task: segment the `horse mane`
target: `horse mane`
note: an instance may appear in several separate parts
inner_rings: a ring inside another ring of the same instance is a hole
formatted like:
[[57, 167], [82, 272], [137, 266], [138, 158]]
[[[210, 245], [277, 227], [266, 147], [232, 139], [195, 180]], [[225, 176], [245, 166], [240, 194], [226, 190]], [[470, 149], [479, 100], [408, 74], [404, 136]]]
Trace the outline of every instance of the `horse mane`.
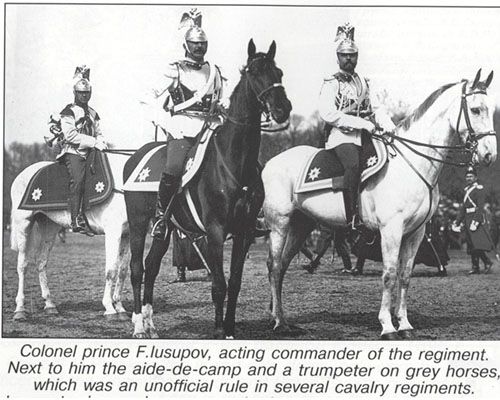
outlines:
[[414, 122], [418, 121], [435, 102], [440, 95], [444, 92], [451, 87], [456, 85], [457, 82], [443, 85], [432, 93], [423, 101], [421, 105], [417, 107], [414, 111], [400, 122], [397, 126], [407, 130], [410, 128]]

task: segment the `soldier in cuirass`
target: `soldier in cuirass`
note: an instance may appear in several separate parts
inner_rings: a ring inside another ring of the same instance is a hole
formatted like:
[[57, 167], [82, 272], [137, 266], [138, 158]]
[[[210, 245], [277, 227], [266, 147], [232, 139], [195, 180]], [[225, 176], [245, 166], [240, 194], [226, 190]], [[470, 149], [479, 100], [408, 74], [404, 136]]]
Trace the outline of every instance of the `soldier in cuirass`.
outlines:
[[94, 148], [100, 151], [108, 149], [100, 127], [100, 118], [97, 112], [87, 104], [92, 96], [92, 88], [89, 80], [90, 70], [86, 65], [76, 68], [73, 87], [74, 97], [74, 102], [68, 105], [60, 112], [61, 136], [57, 147], [60, 151], [56, 158], [62, 162], [67, 167], [70, 179], [69, 184], [69, 204], [71, 219], [71, 231], [93, 235], [85, 216], [85, 211], [88, 205], [88, 199], [85, 193], [85, 181], [90, 162], [89, 155]]
[[338, 28], [336, 40], [341, 40], [336, 49], [339, 72], [325, 78], [320, 94], [319, 103], [319, 113], [325, 124], [325, 148], [334, 150], [345, 169], [344, 180], [344, 197], [347, 221], [353, 229], [359, 229], [363, 227], [359, 217], [358, 206], [360, 172], [359, 168], [361, 147], [361, 134], [363, 130], [373, 134], [378, 124], [383, 130], [389, 131], [394, 129], [394, 125], [389, 117], [381, 107], [376, 113], [373, 112], [367, 80], [355, 72], [358, 59], [358, 48], [354, 40], [354, 28], [348, 23]]
[[469, 274], [480, 274], [479, 263], [480, 258], [483, 262], [486, 273], [492, 267], [492, 262], [485, 252], [493, 250], [493, 244], [489, 232], [488, 221], [486, 220], [484, 207], [486, 194], [483, 185], [478, 183], [477, 172], [473, 167], [468, 167], [465, 177], [467, 185], [464, 189], [464, 198], [460, 210], [459, 215], [453, 225], [455, 231], [461, 224], [465, 231], [468, 251], [471, 254], [472, 268]]
[[184, 163], [188, 152], [196, 142], [198, 137], [202, 132], [206, 122], [218, 119], [215, 110], [218, 102], [222, 95], [222, 86], [223, 80], [219, 68], [205, 60], [208, 44], [207, 36], [201, 27], [201, 15], [196, 9], [182, 15], [181, 27], [186, 27], [183, 46], [185, 51], [185, 58], [169, 64], [155, 88], [150, 91], [142, 103], [150, 106], [150, 110], [157, 113], [149, 117], [154, 123], [163, 127], [169, 138], [167, 150], [167, 161], [160, 182], [156, 207], [155, 222], [151, 235], [161, 240], [166, 237], [168, 215], [165, 215], [166, 210], [178, 189], [181, 179]]

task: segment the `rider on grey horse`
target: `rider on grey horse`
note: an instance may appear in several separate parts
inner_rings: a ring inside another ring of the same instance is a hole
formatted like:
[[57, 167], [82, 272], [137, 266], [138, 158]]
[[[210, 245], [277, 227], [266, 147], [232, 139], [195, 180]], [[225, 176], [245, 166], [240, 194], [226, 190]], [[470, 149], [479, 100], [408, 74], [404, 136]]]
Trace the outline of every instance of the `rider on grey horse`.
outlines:
[[71, 217], [71, 231], [93, 235], [85, 217], [85, 212], [88, 205], [88, 197], [85, 193], [85, 179], [90, 164], [89, 157], [90, 151], [94, 148], [101, 151], [108, 148], [99, 125], [100, 119], [96, 111], [88, 105], [92, 93], [92, 89], [89, 79], [90, 69], [84, 65], [76, 68], [73, 89], [75, 98], [74, 103], [68, 105], [61, 111], [60, 116], [62, 135], [57, 147], [61, 152], [55, 157], [67, 167], [70, 179], [69, 188], [69, 205]]
[[380, 107], [375, 114], [372, 107], [367, 79], [361, 76], [355, 72], [358, 58], [358, 48], [354, 41], [354, 27], [347, 23], [343, 26], [338, 27], [336, 41], [341, 40], [336, 50], [339, 68], [338, 72], [324, 79], [319, 98], [319, 113], [325, 123], [326, 149], [333, 149], [344, 167], [344, 198], [346, 213], [346, 219], [352, 228], [360, 228], [362, 224], [359, 215], [358, 205], [360, 173], [361, 133], [363, 129], [373, 134], [378, 123], [386, 131], [393, 130], [395, 126], [388, 115]]
[[164, 239], [166, 235], [168, 217], [165, 213], [173, 197], [179, 188], [186, 156], [204, 130], [206, 123], [215, 122], [218, 117], [211, 118], [217, 103], [221, 99], [223, 79], [218, 67], [209, 63], [204, 59], [208, 45], [207, 36], [201, 27], [201, 14], [194, 8], [188, 13], [184, 13], [181, 22], [181, 28], [187, 27], [184, 36], [184, 42], [185, 58], [169, 64], [155, 88], [148, 92], [142, 103], [151, 107], [153, 114], [149, 117], [154, 123], [163, 127], [170, 137], [167, 152], [167, 161], [160, 182], [156, 207], [155, 219], [152, 234], [155, 238]]

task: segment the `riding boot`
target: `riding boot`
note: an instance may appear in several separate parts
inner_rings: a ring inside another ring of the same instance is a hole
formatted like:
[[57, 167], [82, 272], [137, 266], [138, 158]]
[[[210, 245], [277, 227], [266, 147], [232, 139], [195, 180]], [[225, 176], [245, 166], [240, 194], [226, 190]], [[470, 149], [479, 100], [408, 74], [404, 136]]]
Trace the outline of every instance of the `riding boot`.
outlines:
[[472, 268], [469, 272], [468, 274], [470, 275], [473, 274], [478, 274], [480, 273], [479, 264], [479, 256], [474, 250], [473, 253], [471, 255], [472, 264]]
[[95, 233], [90, 226], [87, 218], [83, 211], [80, 211], [76, 218], [76, 222], [79, 228], [79, 233], [85, 234], [86, 235], [92, 237], [96, 234]]
[[70, 212], [71, 218], [70, 228], [72, 232], [76, 233], [77, 232], [81, 232], [83, 228], [84, 227], [79, 224], [78, 218], [80, 205], [80, 199], [77, 198], [77, 196], [71, 196], [68, 201], [69, 205]]
[[170, 205], [179, 187], [179, 179], [175, 176], [163, 173], [160, 182], [156, 204], [155, 219], [151, 234], [155, 239], [165, 240], [167, 236], [167, 226], [170, 215], [171, 206]]
[[485, 251], [481, 251], [479, 255], [480, 259], [483, 261], [484, 265], [485, 272], [489, 272], [492, 266], [492, 262], [488, 257]]

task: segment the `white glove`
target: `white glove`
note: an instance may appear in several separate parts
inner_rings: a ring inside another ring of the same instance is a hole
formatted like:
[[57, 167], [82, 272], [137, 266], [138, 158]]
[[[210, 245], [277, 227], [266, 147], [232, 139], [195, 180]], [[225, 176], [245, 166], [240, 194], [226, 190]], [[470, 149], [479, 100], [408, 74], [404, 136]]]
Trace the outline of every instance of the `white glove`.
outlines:
[[375, 130], [375, 125], [370, 121], [365, 121], [365, 126], [362, 128], [364, 129], [371, 133], [373, 133]]
[[472, 221], [469, 228], [471, 232], [475, 232], [477, 230], [479, 223], [478, 221]]
[[97, 140], [94, 146], [97, 150], [102, 151], [107, 149], [108, 147], [105, 142], [101, 140]]
[[458, 222], [454, 221], [451, 227], [451, 230], [456, 233], [462, 232], [461, 231], [461, 226], [456, 223]]

